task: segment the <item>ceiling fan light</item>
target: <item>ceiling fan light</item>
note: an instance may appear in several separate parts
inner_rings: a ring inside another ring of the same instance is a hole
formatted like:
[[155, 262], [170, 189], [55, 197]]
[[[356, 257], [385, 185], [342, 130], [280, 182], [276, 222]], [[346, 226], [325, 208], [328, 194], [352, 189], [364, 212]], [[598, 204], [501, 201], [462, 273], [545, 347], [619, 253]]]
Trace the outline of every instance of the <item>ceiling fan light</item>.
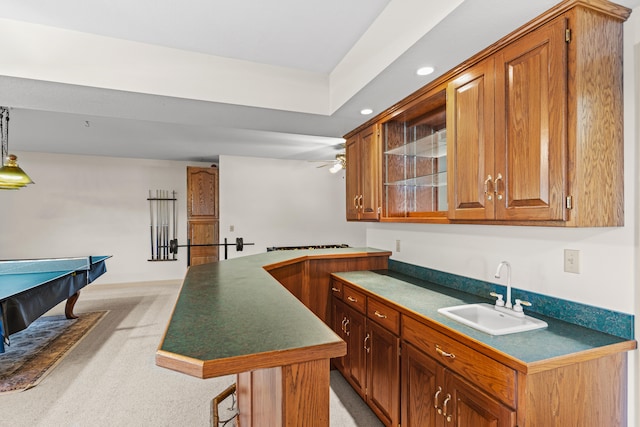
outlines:
[[330, 172], [334, 174], [338, 172], [343, 169], [343, 167], [342, 163], [338, 162], [337, 161], [329, 170]]

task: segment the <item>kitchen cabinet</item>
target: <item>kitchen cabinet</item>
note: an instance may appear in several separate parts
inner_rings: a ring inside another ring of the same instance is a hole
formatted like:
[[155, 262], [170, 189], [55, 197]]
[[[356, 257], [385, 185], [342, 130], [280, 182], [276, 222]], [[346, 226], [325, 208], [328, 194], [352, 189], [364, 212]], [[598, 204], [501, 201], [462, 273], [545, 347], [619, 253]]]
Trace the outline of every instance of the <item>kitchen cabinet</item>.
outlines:
[[[215, 245], [219, 243], [219, 225], [218, 180], [219, 176], [217, 167], [204, 168], [200, 167], [187, 167], [187, 235], [192, 245]], [[219, 253], [218, 246], [195, 246], [190, 249], [190, 255], [189, 265], [195, 265], [219, 261]]]
[[447, 211], [447, 142], [446, 119], [446, 91], [442, 89], [428, 93], [400, 114], [383, 123], [383, 182], [383, 215], [384, 219], [434, 217], [445, 218]]
[[[399, 422], [399, 389], [400, 349], [398, 333], [399, 325], [399, 314], [391, 308], [371, 299], [361, 292], [338, 281], [332, 280], [333, 327], [337, 334], [347, 342], [347, 354], [340, 358], [334, 359], [334, 365], [386, 426], [396, 426]], [[391, 325], [391, 330], [386, 328]]]
[[[392, 275], [359, 271], [332, 275], [332, 288], [343, 289], [343, 298], [348, 293], [358, 293], [357, 301], [366, 298], [365, 352], [376, 334], [382, 336], [378, 341], [391, 344], [372, 345], [369, 352], [377, 355], [378, 360], [366, 359], [368, 373], [377, 364], [380, 380], [393, 385], [393, 338], [398, 336], [401, 352], [400, 363], [399, 398], [383, 398], [371, 388], [372, 380], [367, 381], [366, 398], [368, 404], [385, 425], [420, 426], [483, 426], [504, 427], [529, 426], [627, 426], [627, 352], [636, 348], [636, 341], [620, 339], [584, 328], [568, 327], [565, 322], [550, 319], [548, 329], [500, 337], [477, 332], [465, 335], [466, 325], [453, 326], [437, 312], [437, 307], [456, 305], [453, 298], [443, 289], [442, 293], [434, 288], [424, 288], [417, 283], [394, 279]], [[400, 420], [388, 425], [389, 417], [377, 409], [377, 402], [400, 402]], [[397, 299], [404, 301], [407, 306], [397, 303]]]
[[564, 197], [565, 191], [566, 153], [565, 120], [566, 112], [567, 44], [565, 40], [566, 20], [560, 17], [513, 42], [488, 59], [474, 66], [448, 84], [450, 140], [452, 147], [449, 168], [454, 176], [450, 196], [452, 202], [449, 213], [449, 219], [543, 220], [565, 220]]
[[346, 160], [346, 214], [347, 220], [377, 221], [380, 217], [381, 211], [381, 154], [380, 131], [379, 125], [374, 125], [347, 139], [345, 148]]
[[[500, 387], [489, 380], [495, 365], [481, 356], [476, 355], [474, 351], [455, 346], [455, 353], [450, 349], [448, 343], [437, 338], [434, 333], [422, 325], [409, 320], [408, 330], [403, 336], [406, 342], [403, 346], [402, 371], [402, 410], [402, 426], [438, 426], [511, 427], [515, 425], [516, 411], [493, 396], [494, 387]], [[455, 373], [450, 366], [455, 364], [461, 372], [474, 377], [473, 385]], [[515, 399], [498, 390], [498, 394], [515, 405]], [[509, 378], [514, 379], [513, 390], [515, 390], [515, 372], [506, 372]], [[439, 361], [427, 354], [435, 351]], [[504, 375], [504, 370], [499, 366], [497, 371]], [[418, 346], [423, 347], [426, 351], [421, 351]], [[425, 332], [424, 336], [418, 336], [421, 332]], [[482, 374], [483, 369], [487, 375]]]
[[[358, 140], [360, 133], [379, 125], [383, 126], [383, 208], [382, 221], [585, 227], [622, 226], [624, 221], [622, 26], [630, 13], [629, 9], [604, 0], [589, 1], [566, 0], [491, 45], [346, 135], [347, 141]], [[416, 150], [430, 131], [446, 144], [446, 150], [427, 153]], [[347, 179], [348, 211], [358, 206], [358, 194], [354, 182]], [[446, 114], [439, 122], [439, 111], [433, 102], [443, 91]]]

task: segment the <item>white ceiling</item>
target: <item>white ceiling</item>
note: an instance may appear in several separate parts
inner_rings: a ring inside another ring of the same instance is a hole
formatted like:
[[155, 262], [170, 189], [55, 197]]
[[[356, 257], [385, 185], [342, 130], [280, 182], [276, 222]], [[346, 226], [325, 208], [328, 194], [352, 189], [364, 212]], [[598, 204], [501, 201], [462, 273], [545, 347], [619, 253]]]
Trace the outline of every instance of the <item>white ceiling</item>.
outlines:
[[[220, 155], [233, 155], [314, 160], [333, 158], [343, 135], [368, 119], [358, 112], [368, 106], [378, 113], [555, 4], [555, 0], [462, 0], [443, 2], [439, 0], [237, 0], [231, 1], [209, 0], [91, 0], [3, 0], [0, 10], [0, 47], [5, 55], [0, 63], [0, 105], [11, 106], [10, 151], [34, 151], [173, 160], [214, 161]], [[415, 76], [415, 69], [423, 65], [433, 65], [437, 72], [428, 77]], [[629, 8], [637, 5], [640, 0], [620, 1]]]

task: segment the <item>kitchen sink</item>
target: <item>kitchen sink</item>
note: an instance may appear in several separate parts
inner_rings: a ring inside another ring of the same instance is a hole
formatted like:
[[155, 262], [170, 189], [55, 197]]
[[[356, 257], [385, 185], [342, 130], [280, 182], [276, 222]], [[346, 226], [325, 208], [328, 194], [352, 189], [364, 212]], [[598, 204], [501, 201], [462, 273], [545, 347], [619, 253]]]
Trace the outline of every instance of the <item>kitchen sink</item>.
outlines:
[[486, 303], [477, 303], [448, 307], [439, 309], [438, 312], [454, 320], [481, 331], [493, 335], [502, 335], [534, 330], [546, 327], [548, 326], [546, 322], [520, 313], [520, 316], [511, 314], [496, 310], [494, 306]]

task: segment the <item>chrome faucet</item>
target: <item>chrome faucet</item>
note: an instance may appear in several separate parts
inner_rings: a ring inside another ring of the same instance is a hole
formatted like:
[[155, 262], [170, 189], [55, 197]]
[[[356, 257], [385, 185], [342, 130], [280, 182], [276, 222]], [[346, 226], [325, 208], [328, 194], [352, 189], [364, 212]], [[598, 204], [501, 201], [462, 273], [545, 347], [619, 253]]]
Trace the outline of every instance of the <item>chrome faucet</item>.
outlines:
[[500, 273], [503, 266], [507, 266], [507, 288], [506, 299], [504, 303], [504, 307], [510, 309], [512, 308], [511, 297], [511, 265], [506, 261], [502, 261], [498, 266], [494, 278], [501, 278]]

